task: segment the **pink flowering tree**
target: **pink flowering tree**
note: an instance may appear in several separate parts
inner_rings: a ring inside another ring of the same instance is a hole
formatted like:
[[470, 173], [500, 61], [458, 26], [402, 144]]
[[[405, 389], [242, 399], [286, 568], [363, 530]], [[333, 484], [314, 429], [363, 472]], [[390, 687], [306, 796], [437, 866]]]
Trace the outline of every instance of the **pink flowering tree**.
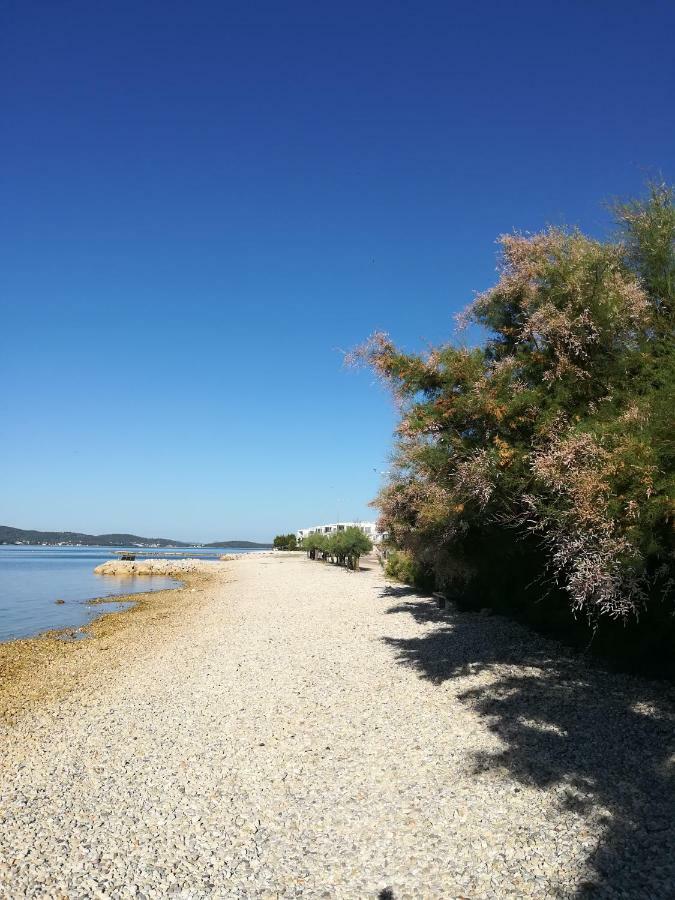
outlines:
[[532, 236], [510, 235], [501, 238], [499, 281], [466, 309], [462, 320], [482, 326], [490, 335], [482, 347], [471, 350], [448, 343], [423, 355], [402, 353], [385, 334], [376, 334], [350, 358], [371, 365], [392, 391], [400, 409], [391, 477], [375, 502], [392, 545], [407, 556], [413, 570], [447, 590], [470, 593], [476, 583], [486, 590], [486, 574], [528, 572], [542, 597], [550, 591], [564, 592], [573, 608], [593, 619], [635, 617], [646, 604], [667, 598], [672, 578], [673, 472], [672, 413], [674, 392], [673, 303], [675, 296], [675, 214], [671, 188], [657, 184], [647, 199], [616, 207], [621, 232], [610, 242], [595, 241], [576, 231], [554, 229]]

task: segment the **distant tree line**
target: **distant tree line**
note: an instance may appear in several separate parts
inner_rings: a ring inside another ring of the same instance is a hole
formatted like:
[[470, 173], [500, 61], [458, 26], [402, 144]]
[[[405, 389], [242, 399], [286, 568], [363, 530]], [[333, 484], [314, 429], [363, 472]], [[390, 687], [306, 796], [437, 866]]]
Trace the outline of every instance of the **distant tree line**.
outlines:
[[305, 536], [301, 543], [301, 549], [305, 550], [311, 559], [329, 560], [339, 565], [343, 565], [352, 570], [358, 570], [360, 557], [373, 549], [372, 540], [357, 527], [348, 527], [341, 531], [336, 531], [329, 534], [316, 533]]
[[392, 390], [401, 408], [392, 474], [375, 502], [381, 512], [379, 527], [390, 535], [390, 572], [412, 583], [440, 589], [465, 602], [494, 607], [528, 607], [538, 618], [568, 623], [579, 613], [595, 632], [607, 628], [616, 637], [619, 633], [610, 622], [641, 623], [672, 649], [674, 613], [673, 543], [674, 491], [673, 463], [675, 248], [675, 210], [672, 187], [657, 183], [646, 199], [615, 205], [618, 232], [608, 241], [595, 240], [576, 230], [549, 229], [534, 235], [511, 234], [501, 238], [501, 264], [497, 284], [476, 298], [464, 313], [463, 322], [480, 327], [489, 335], [480, 347], [464, 347], [450, 342], [421, 355], [403, 352], [384, 334], [375, 334], [352, 358], [371, 365]]
[[295, 551], [297, 548], [297, 539], [295, 534], [291, 533], [287, 534], [282, 534], [275, 537], [273, 541], [273, 548], [278, 550]]

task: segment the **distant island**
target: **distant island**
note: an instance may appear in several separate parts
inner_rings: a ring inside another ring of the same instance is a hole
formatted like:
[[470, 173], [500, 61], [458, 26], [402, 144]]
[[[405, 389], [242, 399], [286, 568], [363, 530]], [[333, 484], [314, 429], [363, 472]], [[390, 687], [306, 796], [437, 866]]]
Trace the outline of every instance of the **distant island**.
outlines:
[[268, 549], [272, 547], [272, 543], [259, 543], [242, 540], [233, 540], [208, 543], [188, 543], [166, 538], [148, 538], [130, 534], [107, 534], [95, 535], [73, 532], [51, 532], [21, 529], [8, 526], [0, 526], [0, 544], [76, 546], [104, 546], [162, 548], [169, 547], [182, 548], [186, 547]]

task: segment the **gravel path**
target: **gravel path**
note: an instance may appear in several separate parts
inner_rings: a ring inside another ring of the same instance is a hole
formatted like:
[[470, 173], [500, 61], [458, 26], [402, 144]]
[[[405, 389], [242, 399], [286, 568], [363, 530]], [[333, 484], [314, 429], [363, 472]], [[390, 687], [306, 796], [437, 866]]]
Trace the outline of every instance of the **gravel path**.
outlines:
[[285, 897], [369, 898], [674, 897], [673, 715], [666, 687], [586, 668], [554, 645], [499, 617], [439, 612], [432, 601], [384, 582], [378, 570], [350, 573], [296, 556], [269, 556], [233, 560], [227, 582], [212, 582], [181, 615], [158, 622], [155, 641], [144, 641], [111, 676], [104, 668], [66, 696], [29, 711], [1, 734], [4, 753], [0, 778], [0, 893], [1, 897], [136, 898]]

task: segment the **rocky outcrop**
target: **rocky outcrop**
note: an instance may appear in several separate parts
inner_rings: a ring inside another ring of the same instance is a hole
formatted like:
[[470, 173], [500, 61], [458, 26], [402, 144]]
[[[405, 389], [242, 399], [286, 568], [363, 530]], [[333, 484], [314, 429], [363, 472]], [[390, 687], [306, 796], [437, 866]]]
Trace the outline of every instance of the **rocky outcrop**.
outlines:
[[222, 567], [223, 563], [209, 560], [191, 559], [147, 559], [135, 561], [112, 560], [97, 566], [93, 573], [101, 575], [126, 576], [130, 577], [141, 576], [149, 576], [180, 577], [188, 574], [213, 573]]

